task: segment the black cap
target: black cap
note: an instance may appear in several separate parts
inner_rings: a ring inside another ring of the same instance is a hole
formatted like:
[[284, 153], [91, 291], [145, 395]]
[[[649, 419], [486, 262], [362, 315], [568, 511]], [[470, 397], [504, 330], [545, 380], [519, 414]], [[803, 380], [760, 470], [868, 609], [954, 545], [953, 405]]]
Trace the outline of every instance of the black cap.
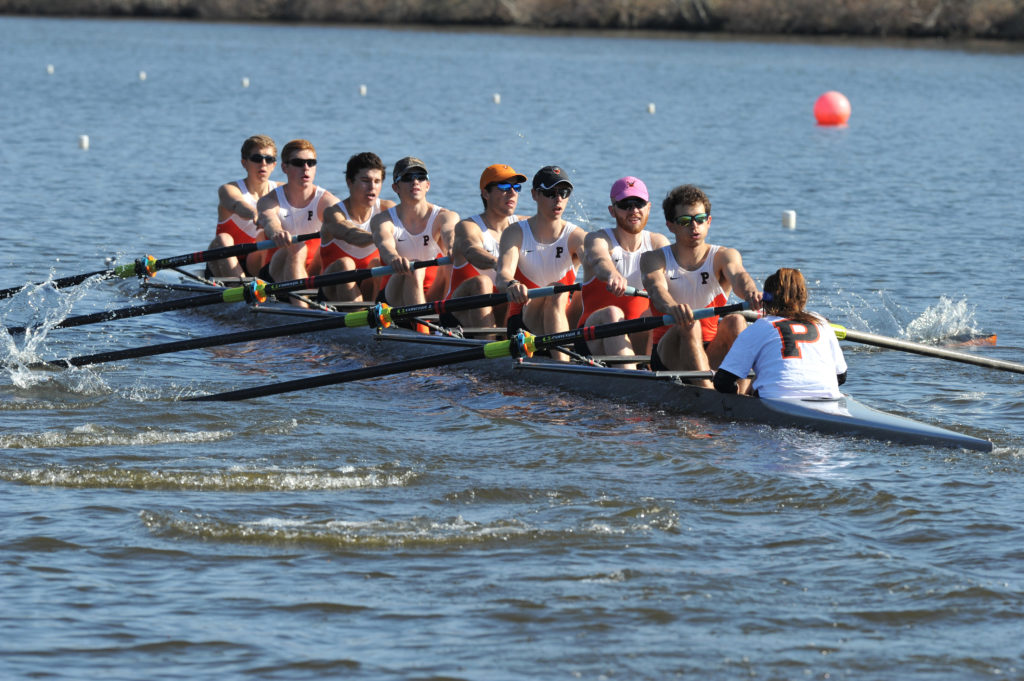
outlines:
[[566, 171], [558, 166], [545, 166], [538, 171], [533, 178], [532, 185], [534, 189], [550, 189], [561, 183], [568, 184], [572, 189], [573, 185]]

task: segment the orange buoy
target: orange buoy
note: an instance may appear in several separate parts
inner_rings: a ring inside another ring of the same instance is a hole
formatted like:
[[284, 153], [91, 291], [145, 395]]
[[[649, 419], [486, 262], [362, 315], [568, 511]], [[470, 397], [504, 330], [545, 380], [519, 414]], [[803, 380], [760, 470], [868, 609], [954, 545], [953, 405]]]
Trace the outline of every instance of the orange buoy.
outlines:
[[830, 91], [821, 95], [817, 100], [814, 106], [814, 115], [819, 125], [828, 126], [846, 125], [851, 113], [851, 107], [848, 99], [841, 93], [837, 91]]

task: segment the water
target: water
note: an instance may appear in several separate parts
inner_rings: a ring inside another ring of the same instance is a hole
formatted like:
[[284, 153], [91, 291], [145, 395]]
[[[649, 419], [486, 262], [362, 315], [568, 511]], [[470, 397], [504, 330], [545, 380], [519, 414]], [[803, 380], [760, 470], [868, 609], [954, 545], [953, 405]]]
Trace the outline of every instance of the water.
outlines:
[[[875, 406], [994, 440], [992, 454], [902, 446], [721, 422], [436, 371], [214, 407], [178, 398], [355, 367], [366, 354], [320, 337], [283, 339], [59, 372], [31, 372], [17, 364], [237, 329], [233, 317], [179, 312], [0, 341], [7, 368], [0, 386], [0, 594], [0, 674], [5, 678], [517, 679], [814, 678], [1022, 678], [1021, 613], [1024, 609], [1024, 389], [1019, 375], [846, 344], [851, 393]], [[1024, 325], [1013, 304], [1024, 283], [1019, 231], [1024, 55], [899, 47], [204, 24], [2, 18], [0, 99], [3, 286], [98, 269], [106, 256], [174, 255], [204, 248], [213, 233], [216, 186], [239, 175], [237, 149], [248, 134], [311, 138], [319, 150], [318, 182], [339, 194], [347, 156], [371, 148], [389, 163], [411, 153], [428, 162], [434, 201], [465, 215], [478, 209], [474, 188], [482, 167], [504, 161], [529, 174], [549, 162], [566, 166], [576, 182], [571, 217], [591, 229], [608, 225], [606, 190], [619, 175], [640, 175], [658, 198], [683, 181], [705, 186], [714, 206], [712, 241], [738, 247], [758, 281], [780, 266], [800, 266], [813, 284], [811, 307], [851, 328], [917, 340], [998, 333], [998, 345], [968, 351], [1017, 362], [1024, 358]], [[14, 325], [139, 302], [137, 284], [108, 282], [57, 292], [40, 287], [0, 303], [0, 322]], [[829, 88], [844, 91], [854, 106], [849, 128], [816, 128], [811, 113], [814, 98]], [[781, 230], [781, 212], [797, 210], [797, 230]]]

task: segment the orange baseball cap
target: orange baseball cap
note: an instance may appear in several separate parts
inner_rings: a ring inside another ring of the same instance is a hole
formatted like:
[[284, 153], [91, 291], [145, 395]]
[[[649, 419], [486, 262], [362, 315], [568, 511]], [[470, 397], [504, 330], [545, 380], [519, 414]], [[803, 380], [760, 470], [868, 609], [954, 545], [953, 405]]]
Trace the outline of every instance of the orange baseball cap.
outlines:
[[502, 182], [521, 183], [526, 182], [527, 177], [517, 172], [507, 164], [494, 164], [486, 168], [483, 172], [480, 179], [480, 188], [482, 192], [489, 184]]

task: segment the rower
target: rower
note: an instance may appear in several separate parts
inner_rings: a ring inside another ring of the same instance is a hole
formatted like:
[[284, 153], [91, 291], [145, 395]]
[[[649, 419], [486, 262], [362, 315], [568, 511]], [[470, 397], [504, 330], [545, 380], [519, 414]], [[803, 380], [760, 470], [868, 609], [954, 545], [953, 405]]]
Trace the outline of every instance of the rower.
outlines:
[[[507, 324], [510, 335], [522, 328], [538, 335], [567, 331], [570, 327], [568, 312], [570, 293], [527, 300], [527, 289], [543, 286], [574, 283], [586, 232], [562, 217], [574, 187], [566, 171], [557, 166], [544, 166], [533, 177], [531, 195], [537, 205], [537, 214], [506, 227], [500, 238], [496, 289], [507, 291], [510, 300]], [[559, 353], [554, 353], [560, 360], [565, 358]]]
[[[710, 201], [704, 192], [694, 185], [681, 185], [670, 191], [662, 205], [667, 227], [676, 239], [674, 244], [643, 254], [640, 263], [644, 285], [650, 296], [652, 313], [672, 315], [676, 323], [670, 327], [662, 327], [654, 331], [651, 364], [654, 370], [689, 370], [706, 371], [717, 368], [734, 340], [746, 326], [744, 318], [736, 313], [722, 318], [712, 317], [695, 324], [692, 309], [724, 305], [733, 290], [755, 310], [761, 308], [761, 294], [743, 265], [740, 253], [735, 249], [705, 243], [712, 222]], [[697, 384], [710, 388], [711, 380], [699, 380]]]
[[[218, 219], [215, 238], [209, 244], [209, 250], [240, 244], [253, 243], [264, 239], [264, 233], [256, 223], [258, 201], [282, 183], [269, 179], [276, 165], [277, 151], [274, 141], [269, 136], [255, 135], [246, 139], [241, 148], [241, 164], [246, 173], [246, 178], [224, 184], [219, 188]], [[241, 261], [236, 257], [210, 261], [206, 269], [207, 276], [221, 278], [255, 276], [263, 265], [266, 253], [254, 250]]]
[[428, 171], [423, 161], [414, 157], [405, 157], [396, 162], [393, 171], [393, 189], [399, 197], [399, 203], [371, 219], [370, 228], [383, 264], [394, 268], [395, 274], [391, 275], [385, 286], [385, 300], [391, 306], [407, 306], [440, 299], [447, 284], [449, 266], [412, 269], [409, 264], [414, 261], [430, 260], [446, 254], [451, 239], [449, 235], [458, 219], [457, 213], [427, 202], [426, 195], [430, 188]]
[[[349, 196], [325, 211], [321, 235], [320, 260], [323, 274], [376, 267], [382, 263], [369, 226], [371, 218], [395, 205], [393, 201], [379, 198], [387, 170], [379, 156], [371, 152], [361, 152], [349, 158], [346, 169], [346, 180]], [[323, 288], [324, 298], [333, 301], [371, 301], [375, 299], [379, 282], [375, 277], [361, 281]]]
[[[451, 276], [444, 300], [493, 293], [500, 238], [506, 227], [523, 219], [516, 212], [520, 191], [527, 178], [506, 164], [494, 164], [486, 168], [480, 177], [479, 188], [484, 211], [458, 222], [452, 233], [451, 255], [453, 259]], [[441, 321], [445, 326], [492, 327], [503, 324], [507, 305], [496, 308], [487, 307], [442, 314]]]
[[[266, 234], [277, 246], [269, 260], [260, 272], [260, 278], [274, 283], [305, 278], [319, 273], [318, 253], [319, 238], [291, 244], [291, 237], [320, 231], [325, 210], [339, 201], [336, 196], [314, 183], [318, 158], [313, 144], [307, 140], [299, 139], [288, 142], [282, 150], [282, 160], [287, 179], [286, 183], [261, 199], [258, 204], [259, 222]], [[305, 303], [293, 299], [293, 304], [305, 307]]]
[[799, 269], [781, 268], [767, 278], [764, 285], [764, 308], [766, 315], [739, 334], [714, 376], [714, 387], [722, 393], [735, 393], [739, 376], [746, 376], [752, 368], [756, 375], [753, 384], [753, 394], [762, 397], [840, 398], [839, 386], [846, 381], [847, 365], [835, 333], [826, 319], [805, 310], [808, 294], [804, 277]]
[[[579, 326], [596, 326], [649, 315], [649, 300], [645, 297], [624, 295], [628, 285], [638, 290], [643, 288], [639, 263], [642, 254], [668, 245], [668, 238], [645, 229], [649, 218], [650, 204], [647, 187], [639, 178], [628, 176], [619, 179], [612, 185], [608, 210], [615, 222], [615, 227], [588, 233], [584, 242], [582, 300], [583, 310]], [[628, 335], [578, 342], [577, 351], [583, 354], [624, 356], [649, 353], [650, 331], [644, 331]], [[621, 368], [636, 369], [636, 363], [623, 363]]]

